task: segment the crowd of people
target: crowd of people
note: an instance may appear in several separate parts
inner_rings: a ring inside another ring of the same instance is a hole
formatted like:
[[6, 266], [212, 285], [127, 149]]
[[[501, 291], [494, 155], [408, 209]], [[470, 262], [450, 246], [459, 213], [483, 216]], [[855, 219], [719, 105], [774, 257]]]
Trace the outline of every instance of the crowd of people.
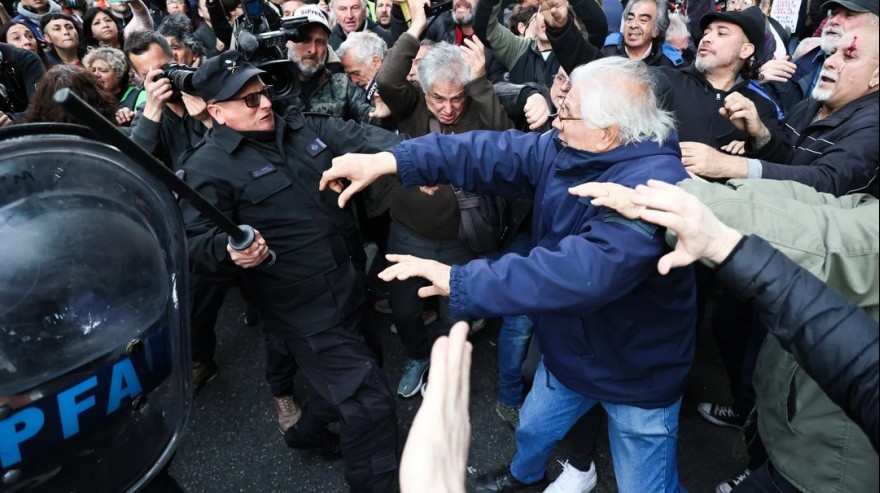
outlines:
[[[880, 37], [877, 0], [802, 0], [798, 12], [777, 12], [771, 0], [601, 0], [72, 0], [2, 0], [0, 18], [0, 127], [40, 122], [78, 123], [51, 100], [57, 89], [69, 88], [233, 220], [256, 228], [254, 243], [241, 251], [228, 246], [227, 235], [187, 201], [179, 201], [189, 249], [193, 388], [196, 393], [218, 375], [215, 325], [227, 292], [237, 285], [249, 307], [244, 323], [263, 327], [267, 378], [284, 444], [341, 461], [351, 491], [505, 491], [590, 492], [597, 483], [596, 442], [606, 423], [618, 491], [683, 491], [676, 455], [681, 402], [693, 364], [698, 327], [712, 332], [730, 381], [731, 403], [700, 402], [697, 412], [713, 425], [741, 429], [750, 457], [740, 476], [719, 479], [715, 492], [877, 491], [878, 480], [878, 249]], [[471, 350], [466, 338], [492, 318], [499, 318], [496, 414], [515, 432], [516, 454], [496, 471], [465, 481], [469, 427], [467, 415]], [[389, 314], [406, 357], [396, 390], [386, 376], [376, 313]], [[405, 450], [401, 450], [395, 399], [425, 398]], [[559, 477], [547, 477], [548, 460], [561, 440], [571, 452]], [[294, 394], [296, 375], [308, 382], [309, 396]], [[373, 243], [378, 254], [368, 260], [364, 245]]]

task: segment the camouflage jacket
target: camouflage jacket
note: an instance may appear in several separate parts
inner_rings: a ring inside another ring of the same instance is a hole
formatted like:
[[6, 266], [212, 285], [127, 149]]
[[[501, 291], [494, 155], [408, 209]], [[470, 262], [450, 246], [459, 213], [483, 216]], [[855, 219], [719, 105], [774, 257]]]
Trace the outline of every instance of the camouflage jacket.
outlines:
[[352, 83], [344, 73], [333, 73], [326, 70], [320, 75], [322, 79], [318, 88], [307, 100], [298, 95], [291, 101], [290, 106], [298, 108], [302, 113], [320, 113], [348, 120], [352, 120], [364, 123], [379, 123], [370, 119], [369, 114], [375, 108], [367, 101], [365, 92], [359, 87]]

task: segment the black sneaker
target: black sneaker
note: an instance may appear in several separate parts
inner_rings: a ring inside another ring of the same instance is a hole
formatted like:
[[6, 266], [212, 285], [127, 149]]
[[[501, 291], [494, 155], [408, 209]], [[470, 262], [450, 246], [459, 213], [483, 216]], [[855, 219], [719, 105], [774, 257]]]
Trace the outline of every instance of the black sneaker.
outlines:
[[203, 387], [217, 376], [219, 372], [219, 367], [214, 361], [200, 362], [195, 362], [194, 360], [192, 367], [193, 391], [194, 395], [198, 394]]
[[740, 415], [732, 407], [711, 403], [700, 403], [698, 406], [698, 412], [702, 417], [711, 423], [720, 426], [741, 429], [746, 422], [747, 416]]
[[509, 466], [494, 472], [485, 474], [474, 480], [469, 491], [476, 493], [507, 492], [521, 492], [542, 491], [549, 483], [546, 473], [538, 482], [528, 484], [522, 483], [514, 477], [510, 471]]
[[329, 431], [325, 428], [320, 430], [315, 436], [308, 436], [301, 432], [297, 424], [287, 429], [284, 433], [284, 439], [286, 444], [293, 449], [311, 451], [326, 459], [336, 459], [340, 457], [340, 439], [338, 434]]

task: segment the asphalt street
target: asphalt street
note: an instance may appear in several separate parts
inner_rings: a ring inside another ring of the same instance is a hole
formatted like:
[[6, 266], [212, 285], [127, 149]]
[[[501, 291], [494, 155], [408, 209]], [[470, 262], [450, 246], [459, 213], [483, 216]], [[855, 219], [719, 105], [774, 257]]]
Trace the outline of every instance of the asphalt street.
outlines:
[[[171, 468], [172, 474], [188, 492], [347, 492], [340, 462], [328, 462], [303, 452], [287, 448], [279, 431], [270, 393], [263, 376], [265, 356], [261, 328], [244, 326], [244, 304], [237, 291], [232, 291], [224, 304], [218, 323], [218, 345], [216, 357], [221, 372], [194, 400], [190, 421]], [[712, 492], [717, 483], [741, 472], [746, 461], [745, 449], [736, 430], [713, 426], [698, 416], [696, 409], [698, 402], [710, 400], [728, 401], [727, 383], [710, 335], [703, 329], [698, 340], [697, 357], [683, 401], [679, 427], [678, 464], [682, 486], [693, 492]], [[514, 451], [513, 432], [495, 414], [498, 321], [470, 337], [474, 345], [471, 396], [472, 441], [469, 462], [469, 474], [481, 474], [507, 464]], [[383, 327], [386, 369], [392, 388], [396, 388], [403, 360], [402, 346], [397, 336], [389, 331], [390, 316], [378, 316], [377, 323]], [[607, 438], [604, 433], [597, 452], [598, 492], [616, 491]], [[407, 400], [398, 398], [398, 413], [402, 440], [406, 435], [422, 398], [418, 396]], [[564, 460], [565, 451], [557, 448], [548, 471], [553, 478], [562, 470], [557, 460]], [[298, 394], [305, 395], [302, 379], [298, 378]]]

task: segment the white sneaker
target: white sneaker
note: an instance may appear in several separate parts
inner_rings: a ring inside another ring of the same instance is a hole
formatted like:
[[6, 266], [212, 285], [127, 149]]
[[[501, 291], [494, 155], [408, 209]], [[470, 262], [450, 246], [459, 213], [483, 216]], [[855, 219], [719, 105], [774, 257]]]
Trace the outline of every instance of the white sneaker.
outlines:
[[751, 472], [750, 470], [746, 469], [745, 471], [736, 477], [718, 484], [715, 489], [715, 493], [729, 493], [736, 487], [740, 484], [747, 479]]
[[560, 462], [563, 467], [562, 473], [544, 491], [544, 493], [588, 493], [594, 489], [597, 483], [597, 476], [595, 464], [591, 463], [590, 469], [585, 472], [579, 470], [572, 466], [567, 461], [564, 463]]

